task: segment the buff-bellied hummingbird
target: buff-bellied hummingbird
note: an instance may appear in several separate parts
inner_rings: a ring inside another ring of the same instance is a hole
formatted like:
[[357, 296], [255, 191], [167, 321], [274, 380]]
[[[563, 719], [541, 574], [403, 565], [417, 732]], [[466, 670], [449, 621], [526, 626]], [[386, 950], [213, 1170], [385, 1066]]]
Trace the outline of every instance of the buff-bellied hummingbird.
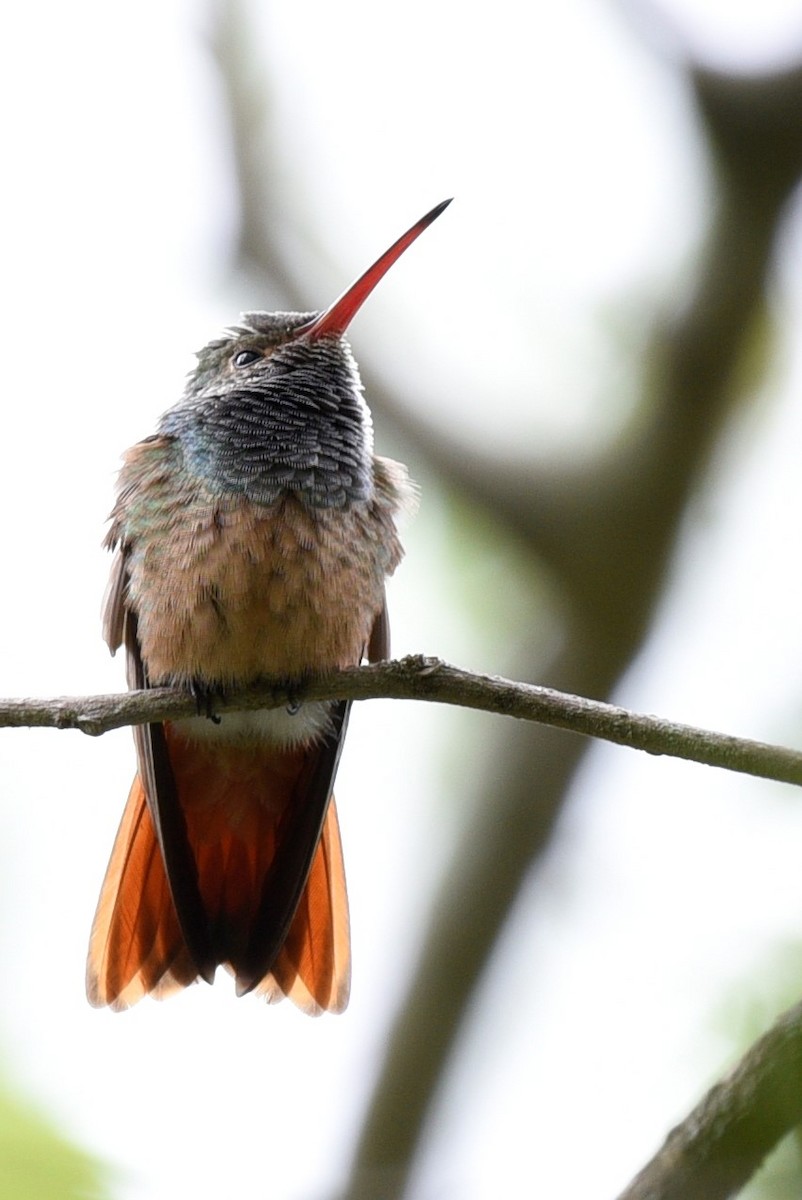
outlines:
[[214, 696], [268, 679], [292, 690], [312, 676], [390, 656], [384, 584], [403, 556], [395, 521], [411, 491], [405, 467], [373, 454], [371, 419], [345, 333], [357, 310], [392, 264], [447, 205], [447, 200], [423, 217], [323, 313], [250, 313], [200, 352], [181, 400], [162, 417], [158, 431], [126, 452], [106, 545], [116, 552], [104, 608], [104, 634], [112, 651], [125, 646], [129, 688], [169, 686], [191, 689], [198, 699], [198, 717], [135, 727], [138, 771], [125, 808], [101, 892], [91, 936], [86, 985], [91, 1003], [124, 1010], [148, 993], [160, 998], [201, 978], [211, 983], [220, 964], [234, 973], [238, 995], [254, 991], [272, 1002], [287, 997], [307, 1012], [342, 1011], [348, 1002], [350, 974], [349, 916], [338, 823], [332, 790], [348, 717], [348, 702], [317, 702], [246, 713], [213, 712]]

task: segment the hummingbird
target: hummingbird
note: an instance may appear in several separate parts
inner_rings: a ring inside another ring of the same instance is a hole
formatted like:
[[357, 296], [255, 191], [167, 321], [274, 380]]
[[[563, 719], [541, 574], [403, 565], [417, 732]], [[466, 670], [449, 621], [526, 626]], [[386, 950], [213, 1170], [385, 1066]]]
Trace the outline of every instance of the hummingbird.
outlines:
[[157, 432], [126, 451], [105, 545], [115, 553], [104, 605], [103, 633], [112, 653], [124, 645], [129, 688], [178, 687], [193, 691], [199, 715], [134, 728], [138, 770], [116, 836], [95, 915], [86, 967], [89, 1003], [123, 1011], [148, 994], [160, 999], [200, 979], [212, 983], [219, 964], [234, 974], [238, 996], [253, 992], [274, 1003], [286, 997], [309, 1014], [344, 1011], [350, 990], [349, 913], [338, 821], [332, 791], [349, 716], [349, 702], [292, 703], [284, 709], [216, 714], [214, 697], [268, 679], [293, 692], [312, 676], [390, 656], [385, 581], [403, 557], [395, 520], [415, 493], [404, 466], [373, 454], [372, 420], [345, 332], [359, 308], [395, 261], [451, 202], [446, 200], [420, 219], [322, 313], [251, 312], [200, 351], [181, 400], [162, 416]]

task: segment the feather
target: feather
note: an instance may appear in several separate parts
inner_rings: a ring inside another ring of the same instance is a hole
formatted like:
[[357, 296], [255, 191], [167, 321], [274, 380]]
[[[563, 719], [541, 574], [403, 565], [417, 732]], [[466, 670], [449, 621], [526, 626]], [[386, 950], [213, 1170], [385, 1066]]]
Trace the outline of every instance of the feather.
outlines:
[[289, 934], [307, 882], [325, 819], [344, 739], [350, 707], [346, 701], [334, 706], [331, 731], [320, 745], [307, 752], [281, 822], [279, 848], [263, 877], [258, 907], [251, 929], [247, 947], [236, 963], [238, 995], [254, 989], [271, 969]]
[[125, 614], [125, 597], [128, 580], [126, 565], [126, 556], [121, 548], [115, 553], [102, 607], [102, 624], [103, 636], [113, 656], [122, 643], [124, 634]]
[[318, 1015], [325, 1011], [340, 1013], [347, 1007], [350, 988], [350, 948], [348, 903], [341, 843], [335, 803], [332, 799], [306, 886], [286, 939], [269, 975], [256, 988], [257, 994], [264, 994], [272, 988], [285, 995], [310, 1015]]
[[109, 1005], [116, 1009], [125, 1009], [148, 992], [163, 994], [192, 983], [198, 972], [188, 953], [171, 899], [163, 863], [141, 780], [136, 776], [130, 792], [104, 881], [92, 929], [87, 970], [87, 992], [90, 1003], [96, 1006]]
[[[173, 904], [189, 953], [196, 964], [198, 974], [208, 982], [213, 981], [216, 961], [209, 935], [208, 924], [199, 888], [197, 866], [187, 835], [185, 814], [179, 797], [163, 727], [159, 724], [147, 724], [134, 727], [134, 735], [139, 771], [151, 816], [156, 839], [160, 847]], [[124, 627], [129, 687], [138, 689], [147, 688], [149, 681], [140, 656], [135, 617], [127, 612]]]
[[381, 609], [374, 622], [367, 649], [367, 658], [370, 663], [388, 660], [390, 656], [390, 627], [386, 601], [386, 595], [384, 595]]
[[273, 1002], [287, 996], [307, 1012], [342, 1011], [348, 1000], [350, 965], [347, 895], [336, 810], [328, 800], [347, 716], [344, 710], [325, 743], [294, 749], [197, 744], [186, 739], [170, 725], [153, 727], [161, 732], [183, 820], [182, 843], [193, 864], [197, 879], [198, 912], [212, 955], [202, 972], [185, 936], [165, 863], [176, 862], [170, 842], [176, 830], [167, 831], [165, 851], [160, 847], [144, 783], [137, 776], [118, 832], [94, 921], [87, 974], [87, 990], [91, 1003], [125, 1009], [149, 992], [159, 998], [202, 977], [211, 982], [216, 964], [223, 963], [236, 975], [239, 994], [253, 989]]

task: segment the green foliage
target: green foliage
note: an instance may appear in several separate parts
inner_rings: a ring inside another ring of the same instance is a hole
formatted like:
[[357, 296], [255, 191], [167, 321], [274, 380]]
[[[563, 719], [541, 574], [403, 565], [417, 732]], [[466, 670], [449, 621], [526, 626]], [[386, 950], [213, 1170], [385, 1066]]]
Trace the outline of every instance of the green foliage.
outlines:
[[6, 1087], [0, 1090], [0, 1196], [22, 1200], [99, 1200], [106, 1193], [101, 1183], [101, 1167], [84, 1152], [71, 1144], [56, 1131], [46, 1119], [11, 1093]]

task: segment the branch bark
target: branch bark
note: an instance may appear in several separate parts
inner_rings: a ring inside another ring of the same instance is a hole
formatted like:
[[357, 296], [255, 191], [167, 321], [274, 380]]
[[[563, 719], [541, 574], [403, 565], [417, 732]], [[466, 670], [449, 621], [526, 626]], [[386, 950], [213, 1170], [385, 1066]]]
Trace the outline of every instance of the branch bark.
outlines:
[[[630, 711], [615, 705], [500, 677], [471, 673], [429, 656], [415, 655], [399, 660], [347, 669], [289, 690], [286, 686], [264, 685], [227, 694], [214, 705], [218, 713], [275, 708], [300, 701], [389, 699], [429, 701], [478, 710], [542, 724], [659, 755], [664, 755], [782, 782], [802, 785], [802, 752]], [[163, 687], [146, 691], [72, 698], [0, 700], [0, 727], [48, 727], [72, 729], [94, 736], [128, 725], [179, 719], [197, 714], [196, 702], [187, 692]]]

